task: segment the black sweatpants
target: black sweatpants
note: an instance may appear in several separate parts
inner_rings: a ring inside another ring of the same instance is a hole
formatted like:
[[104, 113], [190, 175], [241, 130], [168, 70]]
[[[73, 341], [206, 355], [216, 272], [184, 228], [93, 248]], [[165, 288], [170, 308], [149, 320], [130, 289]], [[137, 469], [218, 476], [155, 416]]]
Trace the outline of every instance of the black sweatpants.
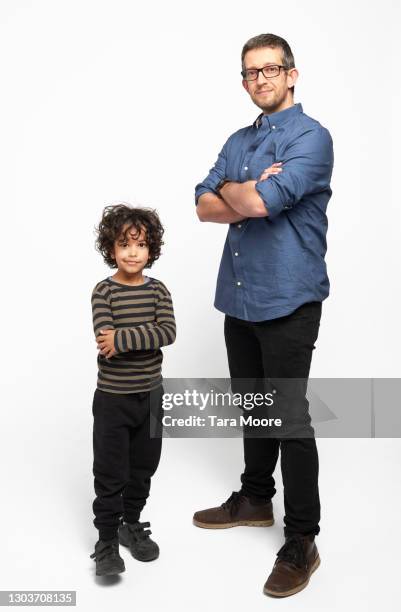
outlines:
[[[163, 386], [155, 391], [124, 394], [115, 394], [96, 389], [94, 395], [92, 409], [94, 419], [93, 426], [93, 472], [96, 497], [93, 503], [93, 510], [95, 517], [93, 524], [99, 530], [99, 539], [110, 539], [116, 536], [121, 519], [129, 523], [137, 521], [149, 495], [151, 479], [159, 464], [162, 444], [161, 429], [161, 419]], [[153, 432], [158, 432], [158, 437], [150, 437], [151, 427]]]
[[[235, 379], [268, 379], [271, 383], [276, 379], [295, 378], [308, 380], [312, 355], [319, 328], [322, 306], [321, 302], [310, 302], [301, 306], [289, 315], [275, 319], [259, 322], [249, 322], [226, 315], [225, 320], [225, 336], [232, 387], [236, 393]], [[242, 485], [241, 492], [245, 495], [270, 500], [276, 492], [273, 474], [278, 458], [279, 448], [281, 452], [281, 466], [284, 490], [285, 522], [285, 536], [296, 533], [303, 534], [319, 534], [320, 506], [318, 486], [318, 456], [313, 430], [309, 425], [312, 435], [309, 437], [291, 437], [287, 439], [243, 436], [245, 468], [241, 478]], [[310, 422], [307, 401], [305, 397], [301, 403], [306, 428]]]

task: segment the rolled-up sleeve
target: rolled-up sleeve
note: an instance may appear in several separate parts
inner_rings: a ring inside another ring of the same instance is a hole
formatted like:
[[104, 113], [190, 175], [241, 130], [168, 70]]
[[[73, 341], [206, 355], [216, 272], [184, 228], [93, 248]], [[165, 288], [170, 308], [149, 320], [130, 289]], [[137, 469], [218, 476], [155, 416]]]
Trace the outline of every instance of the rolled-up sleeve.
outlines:
[[262, 199], [267, 209], [269, 218], [273, 218], [285, 210], [290, 209], [309, 194], [322, 192], [330, 188], [330, 182], [334, 160], [332, 139], [328, 130], [320, 125], [318, 128], [305, 131], [294, 139], [287, 147], [283, 158], [276, 160], [283, 162], [281, 174], [271, 176], [267, 179], [256, 183], [255, 188]]
[[215, 189], [221, 180], [226, 177], [227, 155], [227, 150], [229, 139], [228, 139], [221, 150], [215, 163], [204, 180], [196, 185], [195, 190], [195, 204], [198, 204], [198, 198], [204, 193], [211, 192], [216, 193]]

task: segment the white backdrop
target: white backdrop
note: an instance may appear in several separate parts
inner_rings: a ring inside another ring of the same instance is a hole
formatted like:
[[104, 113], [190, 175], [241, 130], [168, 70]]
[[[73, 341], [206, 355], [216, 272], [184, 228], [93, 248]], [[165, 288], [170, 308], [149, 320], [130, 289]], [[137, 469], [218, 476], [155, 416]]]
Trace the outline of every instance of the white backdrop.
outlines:
[[[102, 590], [94, 584], [92, 562], [86, 561], [97, 536], [92, 526], [91, 403], [96, 381], [96, 348], [92, 330], [90, 295], [95, 284], [110, 273], [94, 247], [94, 228], [105, 205], [120, 201], [157, 208], [166, 229], [164, 253], [149, 274], [164, 281], [173, 295], [178, 327], [177, 343], [165, 349], [164, 377], [228, 377], [223, 334], [223, 314], [212, 309], [217, 271], [227, 227], [197, 221], [193, 197], [195, 184], [205, 177], [229, 133], [252, 122], [259, 112], [240, 84], [240, 52], [245, 40], [264, 31], [279, 34], [290, 42], [300, 74], [294, 100], [330, 130], [334, 141], [335, 163], [329, 207], [328, 266], [332, 294], [325, 302], [311, 377], [399, 377], [401, 370], [399, 317], [401, 305], [400, 270], [401, 217], [398, 194], [400, 96], [396, 26], [399, 21], [399, 4], [389, 0], [325, 3], [309, 0], [273, 4], [260, 1], [151, 2], [87, 0], [2, 0], [0, 8], [1, 139], [0, 150], [1, 176], [3, 285], [1, 469], [5, 495], [0, 514], [3, 527], [10, 528], [8, 557], [0, 560], [4, 588], [79, 589], [78, 603], [86, 597], [101, 604]], [[236, 487], [242, 464], [240, 441], [168, 441], [148, 511], [157, 520], [159, 541], [169, 528], [190, 543], [190, 552], [172, 537], [165, 554], [167, 566], [139, 568], [133, 561], [124, 577], [125, 588], [143, 571], [140, 604], [156, 583], [149, 609], [171, 606], [178, 610], [221, 602], [237, 610], [247, 601], [257, 606], [274, 605], [259, 594], [282, 538], [278, 526], [274, 543], [263, 549], [264, 569], [257, 581], [252, 573], [239, 592], [206, 573], [210, 536], [190, 526], [192, 512], [201, 505], [219, 503]], [[322, 487], [326, 487], [326, 516], [337, 517], [339, 491], [352, 471], [362, 488], [349, 487], [350, 503], [374, 513], [382, 485], [386, 516], [399, 498], [400, 441], [321, 441]], [[344, 576], [337, 565], [326, 575], [327, 587], [315, 585], [325, 571], [323, 562], [308, 590], [295, 601], [319, 608], [332, 585]], [[351, 518], [361, 511], [353, 509], [333, 531], [326, 529], [325, 557], [329, 559], [340, 533], [348, 555], [353, 550]], [[136, 599], [135, 591], [118, 586], [107, 596], [127, 607]], [[382, 526], [391, 558], [394, 533], [389, 522]], [[230, 467], [230, 487], [218, 472]], [[222, 540], [217, 549], [224, 568], [225, 546]], [[164, 570], [175, 562], [174, 576]], [[186, 580], [177, 576], [193, 567]], [[195, 598], [200, 583], [204, 599]], [[364, 543], [362, 530], [354, 537]], [[245, 542], [239, 539], [239, 556]]]

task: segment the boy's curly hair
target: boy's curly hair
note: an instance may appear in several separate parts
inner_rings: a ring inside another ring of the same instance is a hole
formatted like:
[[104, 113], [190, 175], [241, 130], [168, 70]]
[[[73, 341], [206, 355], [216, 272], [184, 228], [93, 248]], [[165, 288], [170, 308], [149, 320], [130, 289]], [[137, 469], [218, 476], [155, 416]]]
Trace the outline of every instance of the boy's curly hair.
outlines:
[[[95, 244], [96, 250], [101, 253], [106, 264], [113, 269], [117, 267], [116, 260], [112, 258], [111, 254], [116, 240], [120, 238], [121, 234], [126, 238], [129, 230], [134, 226], [139, 234], [142, 228], [144, 230], [149, 250], [149, 258], [145, 268], [150, 268], [154, 262], [158, 259], [161, 253], [161, 247], [164, 243], [162, 240], [164, 229], [157, 213], [155, 209], [134, 207], [125, 204], [107, 205], [103, 211], [102, 218], [98, 226], [94, 228], [97, 236]], [[125, 225], [129, 225], [123, 233], [122, 230]]]

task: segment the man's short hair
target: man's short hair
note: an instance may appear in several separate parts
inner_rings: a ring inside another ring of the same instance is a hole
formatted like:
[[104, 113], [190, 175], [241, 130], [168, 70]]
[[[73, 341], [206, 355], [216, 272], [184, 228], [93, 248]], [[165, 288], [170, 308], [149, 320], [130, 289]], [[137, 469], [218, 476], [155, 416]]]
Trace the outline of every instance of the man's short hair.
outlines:
[[[295, 67], [295, 60], [291, 49], [286, 40], [279, 36], [269, 33], [267, 34], [260, 34], [248, 40], [243, 47], [241, 55], [241, 60], [242, 70], [245, 70], [244, 60], [246, 53], [251, 50], [257, 48], [269, 47], [272, 48], [280, 48], [282, 52], [282, 63], [287, 69]], [[289, 89], [294, 93], [294, 86]]]

